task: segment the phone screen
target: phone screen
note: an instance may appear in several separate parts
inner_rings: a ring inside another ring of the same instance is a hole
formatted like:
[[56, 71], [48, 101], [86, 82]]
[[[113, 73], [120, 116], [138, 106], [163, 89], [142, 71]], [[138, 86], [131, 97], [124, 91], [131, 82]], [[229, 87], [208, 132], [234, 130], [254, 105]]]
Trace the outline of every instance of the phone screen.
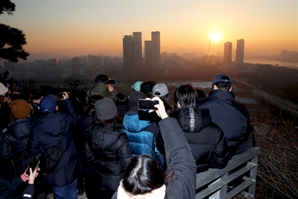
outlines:
[[29, 177], [30, 173], [30, 169], [29, 168], [31, 168], [33, 172], [36, 168], [37, 168], [40, 162], [40, 160], [36, 158], [35, 157], [29, 165], [28, 169], [27, 168], [26, 173]]
[[109, 79], [109, 84], [116, 84], [116, 80], [114, 79]]
[[147, 100], [143, 99], [139, 99], [138, 101], [138, 105], [139, 109], [144, 110], [157, 110], [157, 108], [153, 106], [156, 104], [158, 104], [158, 101]]

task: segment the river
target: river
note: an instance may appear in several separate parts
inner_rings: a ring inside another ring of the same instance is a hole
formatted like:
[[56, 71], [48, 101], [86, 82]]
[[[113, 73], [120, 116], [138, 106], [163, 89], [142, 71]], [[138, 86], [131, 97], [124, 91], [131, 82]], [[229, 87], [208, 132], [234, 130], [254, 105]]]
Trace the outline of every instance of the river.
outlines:
[[246, 63], [255, 64], [265, 64], [277, 66], [282, 66], [290, 68], [294, 68], [298, 69], [298, 63], [290, 62], [284, 62], [272, 60], [254, 60], [248, 59], [243, 61]]

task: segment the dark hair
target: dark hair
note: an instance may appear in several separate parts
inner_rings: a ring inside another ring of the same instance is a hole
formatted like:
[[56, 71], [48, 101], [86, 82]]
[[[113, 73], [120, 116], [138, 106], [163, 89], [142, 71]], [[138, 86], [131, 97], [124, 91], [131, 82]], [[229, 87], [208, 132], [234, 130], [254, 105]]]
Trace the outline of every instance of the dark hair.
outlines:
[[196, 88], [197, 95], [197, 99], [207, 98], [206, 97], [206, 96], [203, 90]]
[[[230, 82], [221, 81], [216, 83], [213, 85], [212, 86], [212, 90], [214, 87], [215, 84], [217, 86], [219, 90], [224, 90], [229, 91], [232, 85], [232, 83]], [[222, 75], [221, 80], [229, 80], [231, 79], [227, 76], [223, 76]]]
[[140, 91], [146, 94], [151, 93], [152, 93], [152, 90], [154, 86], [156, 83], [155, 81], [145, 81], [147, 82], [143, 82], [140, 87]]
[[142, 155], [140, 156], [136, 156], [134, 157], [126, 170], [122, 183], [125, 190], [133, 195], [144, 194], [148, 193], [163, 186], [165, 181], [164, 176], [163, 169], [159, 166], [158, 162], [147, 155]]
[[101, 82], [105, 84], [108, 84], [109, 82], [108, 76], [104, 74], [98, 74], [100, 75], [96, 76], [95, 81], [95, 83]]
[[182, 109], [183, 108], [189, 108], [196, 107], [196, 105], [197, 93], [195, 89], [192, 85], [188, 84], [184, 85], [182, 85], [175, 90], [174, 96], [174, 100], [176, 104], [179, 103]]
[[169, 94], [167, 94], [164, 96], [158, 97], [163, 101], [164, 105], [166, 111], [169, 116], [172, 114], [174, 107], [174, 106], [169, 97]]
[[113, 99], [114, 103], [117, 105], [118, 104], [128, 104], [128, 98], [125, 94], [120, 92], [120, 93], [117, 94]]

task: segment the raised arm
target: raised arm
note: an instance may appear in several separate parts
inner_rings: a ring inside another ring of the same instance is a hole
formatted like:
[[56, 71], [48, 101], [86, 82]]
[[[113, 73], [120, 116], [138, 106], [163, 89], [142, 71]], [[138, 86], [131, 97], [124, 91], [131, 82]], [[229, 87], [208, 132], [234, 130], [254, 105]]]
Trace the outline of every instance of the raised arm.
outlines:
[[155, 110], [162, 120], [159, 123], [161, 133], [163, 137], [165, 149], [166, 158], [167, 166], [167, 174], [173, 174], [173, 176], [166, 180], [166, 187], [167, 185], [166, 194], [166, 198], [192, 199], [195, 198], [196, 169], [196, 165], [195, 160], [192, 155], [191, 150], [176, 119], [168, 117], [163, 104], [159, 98], [154, 97], [152, 100], [158, 100], [160, 103], [154, 106], [159, 110]]

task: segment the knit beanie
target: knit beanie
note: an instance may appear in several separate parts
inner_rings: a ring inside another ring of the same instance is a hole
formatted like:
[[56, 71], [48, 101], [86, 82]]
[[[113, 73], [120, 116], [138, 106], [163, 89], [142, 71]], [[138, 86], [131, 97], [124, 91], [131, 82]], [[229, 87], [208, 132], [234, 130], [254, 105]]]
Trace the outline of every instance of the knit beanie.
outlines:
[[52, 112], [56, 110], [57, 103], [56, 101], [56, 97], [54, 95], [50, 94], [51, 95], [48, 95], [44, 97], [40, 100], [39, 108], [41, 112]]
[[96, 111], [97, 118], [102, 121], [107, 120], [114, 118], [117, 113], [117, 108], [114, 102], [109, 98], [103, 98], [103, 99], [96, 101], [94, 106]]
[[9, 103], [9, 107], [10, 107], [12, 115], [17, 119], [19, 119], [24, 118], [29, 116], [31, 111], [31, 107], [29, 103], [26, 101], [22, 99], [17, 99], [19, 100], [13, 100]]

